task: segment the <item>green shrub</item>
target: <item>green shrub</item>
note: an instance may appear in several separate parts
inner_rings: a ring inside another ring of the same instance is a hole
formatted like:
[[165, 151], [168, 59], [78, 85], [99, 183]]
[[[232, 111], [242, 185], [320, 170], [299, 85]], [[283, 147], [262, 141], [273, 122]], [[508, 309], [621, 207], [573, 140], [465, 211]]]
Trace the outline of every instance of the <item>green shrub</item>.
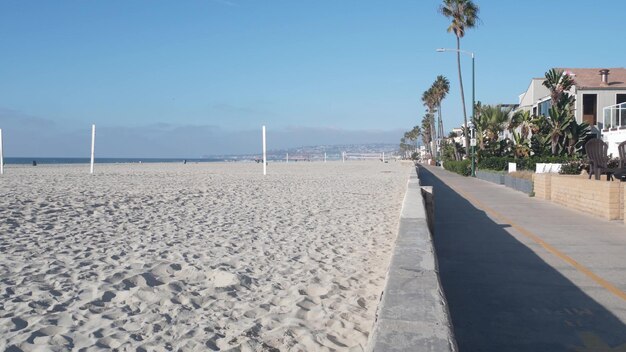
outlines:
[[478, 169], [484, 170], [503, 171], [508, 170], [508, 163], [516, 163], [517, 167], [517, 170], [524, 170], [535, 171], [537, 163], [556, 163], [563, 164], [574, 160], [568, 157], [554, 156], [547, 156], [545, 157], [539, 157], [521, 158], [517, 159], [510, 157], [490, 157], [482, 158], [477, 164]]
[[471, 173], [471, 160], [463, 160], [459, 161], [447, 160], [449, 161], [444, 161], [443, 165], [444, 169], [448, 170], [449, 171], [454, 172], [463, 176], [469, 176]]
[[537, 163], [547, 163], [564, 164], [574, 160], [570, 157], [558, 156], [545, 156], [543, 157], [533, 157], [525, 159], [517, 159], [518, 165], [518, 169], [522, 170], [526, 170], [535, 171]]
[[579, 160], [573, 160], [563, 164], [559, 172], [559, 174], [570, 175], [579, 175], [585, 166], [583, 162]]
[[485, 170], [502, 171], [507, 170], [508, 166], [508, 158], [502, 157], [485, 157], [480, 160], [477, 164], [478, 169]]

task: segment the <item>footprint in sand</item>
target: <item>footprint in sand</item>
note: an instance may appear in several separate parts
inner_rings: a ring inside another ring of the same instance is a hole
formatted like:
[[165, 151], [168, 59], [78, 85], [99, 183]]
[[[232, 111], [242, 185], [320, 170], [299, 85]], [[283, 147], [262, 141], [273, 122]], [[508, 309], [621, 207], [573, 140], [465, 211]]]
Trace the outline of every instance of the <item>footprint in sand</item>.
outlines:
[[10, 331], [18, 331], [23, 329], [27, 327], [28, 326], [28, 322], [18, 317], [15, 317], [11, 319], [12, 323], [16, 326]]

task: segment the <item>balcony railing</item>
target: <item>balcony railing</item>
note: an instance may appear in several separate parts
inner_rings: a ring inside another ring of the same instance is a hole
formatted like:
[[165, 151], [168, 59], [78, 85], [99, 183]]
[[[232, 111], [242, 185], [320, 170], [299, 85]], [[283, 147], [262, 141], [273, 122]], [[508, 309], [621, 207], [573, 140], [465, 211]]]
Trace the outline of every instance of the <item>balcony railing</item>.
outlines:
[[597, 124], [598, 129], [602, 131], [603, 130], [617, 129], [622, 128], [626, 128], [626, 102], [624, 103], [618, 104], [610, 106], [603, 108], [603, 121]]

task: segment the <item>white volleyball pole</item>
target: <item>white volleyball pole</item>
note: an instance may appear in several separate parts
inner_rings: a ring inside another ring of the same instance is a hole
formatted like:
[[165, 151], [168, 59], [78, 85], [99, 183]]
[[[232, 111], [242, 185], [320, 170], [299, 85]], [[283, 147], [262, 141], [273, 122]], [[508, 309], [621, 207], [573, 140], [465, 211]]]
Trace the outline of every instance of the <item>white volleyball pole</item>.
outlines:
[[328, 161], [327, 160], [327, 155], [328, 154], [324, 153], [324, 162]]
[[289, 161], [289, 155], [290, 154], [286, 153], [286, 163], [290, 162]]
[[4, 173], [4, 169], [3, 152], [3, 146], [2, 133], [2, 129], [0, 129], [0, 175]]
[[262, 143], [263, 163], [263, 175], [266, 175], [266, 162], [267, 164], [266, 155], [266, 128], [264, 124], [262, 127]]
[[342, 152], [342, 162], [346, 163], [345, 162], [345, 152], [346, 151]]
[[92, 124], [92, 133], [91, 152], [90, 169], [90, 173], [93, 174], [94, 172], [94, 162], [95, 142], [95, 132], [96, 128], [95, 124]]
[[382, 156], [382, 161], [384, 164], [385, 160], [385, 154], [383, 151]]

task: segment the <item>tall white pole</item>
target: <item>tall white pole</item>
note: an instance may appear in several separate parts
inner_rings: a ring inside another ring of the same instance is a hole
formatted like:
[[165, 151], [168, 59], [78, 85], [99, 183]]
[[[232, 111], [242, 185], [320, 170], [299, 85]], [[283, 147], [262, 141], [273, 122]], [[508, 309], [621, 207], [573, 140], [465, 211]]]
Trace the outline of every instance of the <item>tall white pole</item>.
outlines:
[[262, 143], [263, 163], [263, 175], [266, 175], [266, 168], [267, 164], [266, 155], [266, 128], [264, 124], [262, 127]]
[[0, 129], [0, 175], [4, 173], [4, 168], [3, 151], [3, 146], [2, 133], [2, 129]]
[[289, 161], [289, 155], [290, 154], [286, 153], [286, 163], [290, 162]]
[[95, 173], [94, 172], [94, 161], [95, 141], [95, 132], [96, 128], [95, 124], [92, 124], [92, 133], [91, 152], [90, 171], [91, 174]]
[[327, 155], [328, 154], [324, 153], [324, 162], [328, 161], [327, 160]]
[[384, 164], [385, 160], [385, 154], [386, 153], [382, 152], [382, 161]]
[[346, 163], [345, 162], [345, 152], [346, 151], [342, 152], [342, 162]]

